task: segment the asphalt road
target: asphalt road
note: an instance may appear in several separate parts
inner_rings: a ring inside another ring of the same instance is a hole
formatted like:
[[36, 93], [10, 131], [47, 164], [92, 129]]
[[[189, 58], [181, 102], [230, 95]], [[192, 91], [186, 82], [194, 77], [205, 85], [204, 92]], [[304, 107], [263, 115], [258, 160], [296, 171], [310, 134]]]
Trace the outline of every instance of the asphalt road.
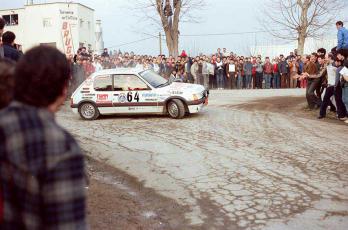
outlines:
[[212, 91], [209, 106], [201, 113], [182, 120], [175, 120], [162, 116], [112, 116], [89, 122], [81, 120], [78, 116], [71, 113], [67, 106], [58, 114], [58, 121], [77, 137], [83, 149], [93, 158], [119, 169], [143, 182], [146, 187], [153, 189], [156, 193], [174, 200], [179, 204], [189, 207], [184, 217], [192, 227], [204, 229], [327, 229], [348, 230], [348, 156], [347, 139], [348, 127], [335, 121], [319, 121], [313, 118], [314, 114], [304, 111], [304, 90], [240, 90], [238, 91]]

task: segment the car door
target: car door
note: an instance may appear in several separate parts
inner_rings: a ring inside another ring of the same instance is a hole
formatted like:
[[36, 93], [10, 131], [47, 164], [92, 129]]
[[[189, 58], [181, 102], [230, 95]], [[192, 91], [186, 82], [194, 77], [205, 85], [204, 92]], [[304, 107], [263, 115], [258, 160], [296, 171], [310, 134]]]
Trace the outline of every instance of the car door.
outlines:
[[113, 79], [112, 75], [101, 75], [96, 77], [95, 76], [93, 87], [94, 87], [95, 95], [91, 94], [95, 103], [98, 108], [99, 112], [102, 114], [110, 114], [114, 113], [113, 108], [113, 103], [112, 105], [114, 92], [113, 89]]
[[157, 113], [160, 111], [158, 107], [157, 96], [152, 90], [150, 86], [143, 80], [136, 75], [132, 74], [115, 74], [113, 77], [114, 92], [113, 96], [113, 102], [114, 110], [118, 113]]

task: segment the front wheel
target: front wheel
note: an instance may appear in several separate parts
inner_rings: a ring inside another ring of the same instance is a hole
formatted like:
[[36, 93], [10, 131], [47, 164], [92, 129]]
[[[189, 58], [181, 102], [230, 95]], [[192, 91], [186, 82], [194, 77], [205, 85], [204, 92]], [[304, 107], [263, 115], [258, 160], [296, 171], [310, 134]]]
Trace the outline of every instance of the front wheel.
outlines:
[[167, 109], [170, 117], [174, 119], [182, 119], [185, 115], [185, 108], [184, 104], [181, 100], [177, 99], [174, 99], [170, 101], [167, 106]]
[[79, 113], [81, 117], [85, 120], [94, 120], [98, 118], [99, 116], [99, 112], [97, 108], [94, 104], [88, 102], [80, 105], [79, 109]]

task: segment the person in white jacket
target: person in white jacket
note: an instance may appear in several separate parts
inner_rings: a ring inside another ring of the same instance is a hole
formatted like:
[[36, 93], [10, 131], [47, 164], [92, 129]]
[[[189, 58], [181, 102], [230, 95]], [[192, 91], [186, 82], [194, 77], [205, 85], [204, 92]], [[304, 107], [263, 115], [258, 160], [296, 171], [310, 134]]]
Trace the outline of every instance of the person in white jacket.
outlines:
[[193, 78], [195, 85], [197, 82], [197, 78], [198, 66], [198, 62], [197, 58], [193, 60], [193, 63], [191, 67], [191, 74]]
[[206, 61], [208, 60], [203, 58], [203, 66], [202, 70], [203, 80], [203, 84], [205, 88], [209, 88], [209, 65], [212, 65], [208, 62]]
[[92, 65], [94, 66], [95, 70], [95, 72], [97, 72], [103, 69], [103, 68], [100, 62], [100, 59], [96, 58], [95, 57], [93, 64]]

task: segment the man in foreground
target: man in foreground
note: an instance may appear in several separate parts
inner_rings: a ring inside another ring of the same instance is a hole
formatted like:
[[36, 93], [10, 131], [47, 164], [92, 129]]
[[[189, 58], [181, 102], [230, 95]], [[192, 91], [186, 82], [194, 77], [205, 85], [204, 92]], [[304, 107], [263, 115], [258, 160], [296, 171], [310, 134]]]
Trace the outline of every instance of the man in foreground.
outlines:
[[4, 230], [9, 229], [86, 229], [85, 212], [85, 189], [84, 158], [77, 143], [71, 135], [56, 123], [54, 115], [65, 100], [70, 73], [69, 63], [63, 54], [54, 48], [41, 46], [34, 48], [26, 53], [17, 64], [15, 72], [14, 101], [6, 108], [0, 112], [0, 229]]
[[4, 58], [4, 51], [2, 43], [2, 34], [4, 30], [5, 25], [5, 21], [0, 15], [0, 59]]
[[1, 59], [0, 57], [0, 110], [8, 106], [8, 105], [12, 99], [12, 93], [14, 85], [14, 81], [13, 77], [14, 71], [14, 62], [8, 59]]

